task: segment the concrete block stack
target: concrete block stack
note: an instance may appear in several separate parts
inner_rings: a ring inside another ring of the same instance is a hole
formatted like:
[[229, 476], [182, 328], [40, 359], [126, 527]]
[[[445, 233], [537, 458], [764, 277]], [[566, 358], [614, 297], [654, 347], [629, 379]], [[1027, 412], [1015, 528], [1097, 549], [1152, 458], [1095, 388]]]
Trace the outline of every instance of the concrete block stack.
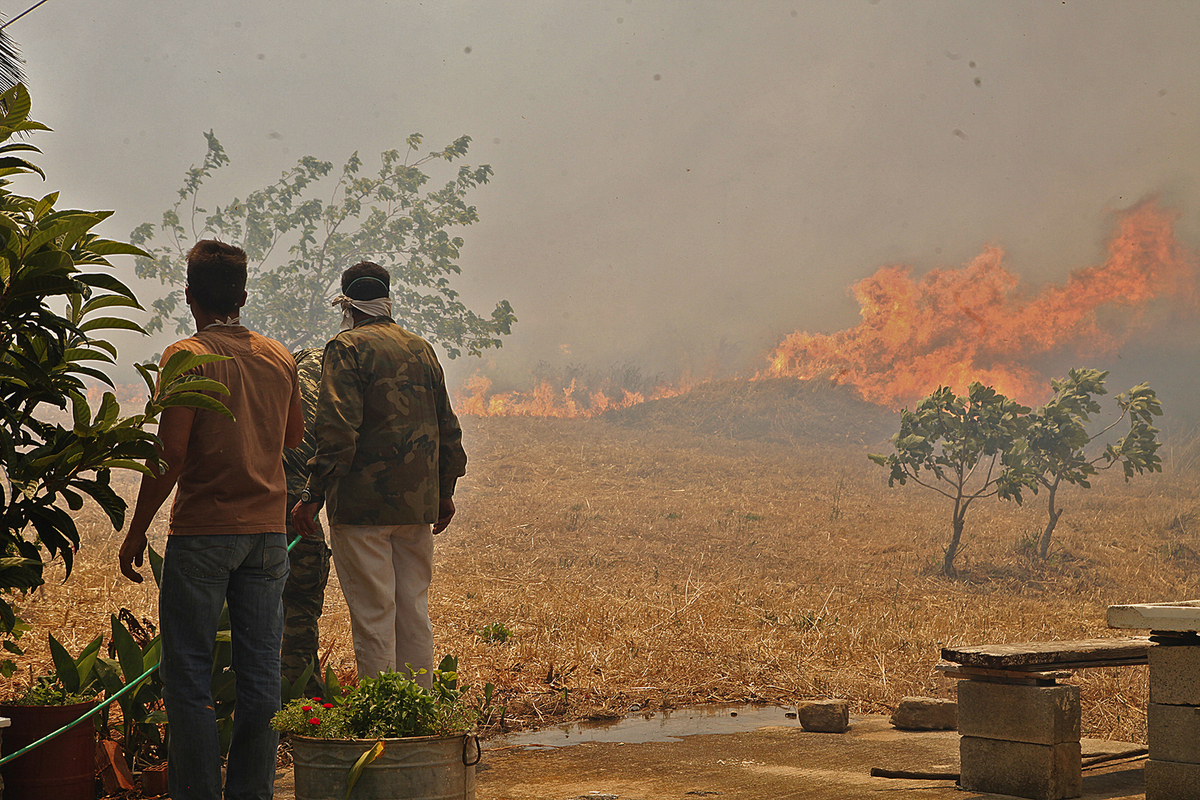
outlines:
[[1194, 637], [1180, 638], [1174, 643], [1170, 638], [1159, 639], [1157, 646], [1150, 650], [1150, 695], [1147, 710], [1147, 734], [1149, 754], [1145, 769], [1146, 800], [1200, 800], [1200, 649]]
[[958, 728], [960, 735], [961, 789], [972, 791], [1005, 794], [1036, 800], [1062, 800], [1081, 796], [1082, 789], [1079, 686], [1065, 685], [1043, 686], [1005, 684], [971, 680], [958, 682]]

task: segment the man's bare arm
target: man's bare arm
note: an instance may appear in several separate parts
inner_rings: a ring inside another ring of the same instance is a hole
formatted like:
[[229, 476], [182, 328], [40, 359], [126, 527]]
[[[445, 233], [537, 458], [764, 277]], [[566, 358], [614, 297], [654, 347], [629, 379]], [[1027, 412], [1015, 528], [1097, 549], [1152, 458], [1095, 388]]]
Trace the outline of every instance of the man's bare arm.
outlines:
[[196, 409], [186, 407], [174, 406], [164, 410], [160, 418], [158, 436], [162, 443], [160, 457], [168, 466], [167, 473], [155, 476], [143, 475], [129, 529], [119, 551], [121, 573], [136, 584], [144, 580], [135, 568], [143, 566], [143, 558], [147, 543], [146, 533], [155, 515], [174, 488], [187, 453], [190, 434]]
[[294, 448], [302, 443], [305, 431], [303, 409], [299, 392], [293, 395], [289, 409], [284, 438], [284, 446], [288, 448]]

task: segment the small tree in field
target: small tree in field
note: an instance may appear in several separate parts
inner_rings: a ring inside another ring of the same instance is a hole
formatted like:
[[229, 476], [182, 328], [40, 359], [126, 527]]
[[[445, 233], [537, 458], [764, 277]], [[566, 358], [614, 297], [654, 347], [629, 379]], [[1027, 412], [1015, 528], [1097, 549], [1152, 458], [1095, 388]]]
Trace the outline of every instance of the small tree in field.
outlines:
[[[229, 413], [216, 399], [200, 391], [225, 391], [221, 384], [184, 374], [206, 357], [173, 358], [156, 378], [157, 365], [137, 365], [152, 392], [142, 413], [123, 418], [113, 392], [105, 392], [96, 409], [89, 407], [85, 377], [113, 384], [93, 363], [115, 363], [117, 349], [100, 335], [114, 329], [141, 330], [135, 323], [110, 315], [112, 308], [140, 308], [131, 291], [111, 274], [110, 255], [143, 253], [134, 246], [98, 237], [91, 230], [113, 213], [55, 209], [57, 192], [38, 199], [11, 192], [12, 176], [43, 172], [19, 154], [40, 151], [20, 136], [49, 128], [28, 118], [32, 101], [21, 84], [0, 94], [0, 522], [0, 647], [9, 652], [21, 652], [14, 640], [20, 635], [12, 595], [42, 585], [45, 556], [62, 558], [68, 577], [81, 539], [71, 512], [81, 510], [86, 495], [94, 500], [118, 529], [123, 525], [126, 503], [109, 484], [112, 469], [148, 470], [143, 461], [157, 462], [158, 438], [146, 429], [168, 405], [192, 405]], [[0, 660], [0, 674], [12, 675], [12, 660]], [[61, 311], [50, 308], [50, 298], [62, 302]]]
[[[508, 301], [501, 300], [486, 319], [465, 307], [450, 284], [463, 240], [448, 231], [478, 221], [476, 209], [465, 201], [469, 191], [489, 182], [491, 166], [461, 166], [440, 189], [426, 190], [429, 177], [422, 168], [466, 156], [471, 137], [464, 136], [442, 149], [417, 155], [423, 138], [417, 133], [405, 139], [405, 149], [382, 152], [380, 170], [374, 175], [359, 175], [363, 163], [354, 152], [329, 188], [321, 189], [322, 181], [333, 172], [333, 163], [304, 156], [275, 183], [207, 211], [198, 204], [204, 180], [231, 160], [211, 131], [204, 163], [188, 171], [177, 202], [163, 214], [161, 225], [146, 223], [133, 230], [130, 240], [150, 253], [138, 261], [138, 277], [157, 279], [173, 286], [183, 286], [187, 251], [195, 240], [209, 235], [243, 247], [249, 259], [247, 318], [257, 331], [283, 342], [289, 349], [321, 345], [335, 334], [341, 317], [330, 310], [329, 298], [339, 293], [339, 277], [346, 268], [362, 260], [376, 261], [392, 273], [393, 317], [402, 326], [444, 347], [450, 358], [501, 346], [501, 336], [509, 334], [516, 318]], [[153, 332], [172, 320], [181, 333], [192, 324], [178, 289], [153, 303], [154, 315], [146, 327]]]
[[[1071, 369], [1066, 379], [1051, 381], [1055, 396], [1050, 401], [1029, 413], [1027, 434], [1030, 468], [1036, 473], [1038, 482], [1048, 492], [1048, 519], [1038, 541], [1038, 555], [1043, 561], [1047, 558], [1052, 535], [1064, 509], [1056, 506], [1057, 493], [1064, 482], [1090, 489], [1090, 477], [1121, 463], [1126, 481], [1145, 472], [1161, 472], [1161, 462], [1156, 452], [1160, 445], [1157, 439], [1158, 430], [1151, 425], [1152, 417], [1162, 415], [1161, 405], [1154, 391], [1143, 383], [1116, 397], [1120, 415], [1114, 422], [1094, 435], [1088, 433], [1086, 426], [1102, 408], [1094, 398], [1108, 393], [1103, 384], [1109, 373], [1091, 369]], [[1104, 436], [1128, 416], [1129, 432], [1115, 444], [1109, 444], [1102, 453], [1089, 458], [1085, 451], [1092, 442]]]
[[912, 411], [902, 410], [900, 431], [892, 440], [896, 452], [890, 455], [868, 455], [872, 461], [890, 470], [889, 486], [904, 485], [910, 480], [952, 500], [951, 536], [944, 553], [942, 572], [948, 576], [955, 576], [954, 560], [959, 550], [968, 510], [976, 499], [993, 496], [1022, 502], [1022, 489], [1035, 488], [1036, 474], [1029, 467], [1025, 440], [1025, 415], [1031, 410], [976, 382], [969, 386], [967, 395], [959, 397], [948, 387], [942, 387], [927, 397]]

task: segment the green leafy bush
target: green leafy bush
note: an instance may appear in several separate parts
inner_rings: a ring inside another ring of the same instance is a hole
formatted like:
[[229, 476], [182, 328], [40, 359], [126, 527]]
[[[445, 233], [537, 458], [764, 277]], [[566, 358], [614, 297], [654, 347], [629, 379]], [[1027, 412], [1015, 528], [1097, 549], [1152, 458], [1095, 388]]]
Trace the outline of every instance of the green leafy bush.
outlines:
[[345, 704], [335, 704], [319, 697], [297, 699], [290, 702], [272, 718], [272, 727], [282, 732], [319, 738], [343, 739], [350, 738], [359, 738], [352, 733], [348, 718], [348, 710]]
[[[304, 698], [291, 701], [272, 719], [272, 727], [282, 732], [319, 738], [377, 739], [443, 735], [467, 732], [473, 728], [483, 712], [482, 704], [474, 701], [457, 683], [457, 660], [447, 655], [433, 672], [432, 689], [425, 689], [414, 680], [418, 673], [385, 672], [374, 678], [364, 678], [343, 698]], [[491, 698], [491, 685], [485, 688], [485, 698]]]
[[500, 644], [504, 643], [513, 635], [511, 630], [502, 622], [492, 622], [484, 626], [476, 631], [476, 635], [483, 641], [490, 644]]
[[79, 692], [71, 692], [66, 689], [56, 673], [38, 677], [35, 682], [22, 693], [11, 700], [9, 704], [19, 706], [61, 706], [77, 704], [97, 699], [98, 691], [94, 686], [87, 690]]

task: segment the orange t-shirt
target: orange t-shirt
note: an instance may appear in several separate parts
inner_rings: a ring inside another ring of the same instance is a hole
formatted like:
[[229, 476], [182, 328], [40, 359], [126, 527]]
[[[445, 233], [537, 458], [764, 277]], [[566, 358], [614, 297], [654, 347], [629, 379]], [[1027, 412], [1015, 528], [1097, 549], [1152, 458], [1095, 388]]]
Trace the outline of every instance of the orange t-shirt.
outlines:
[[180, 473], [170, 519], [170, 533], [184, 535], [284, 532], [287, 512], [282, 453], [289, 408], [299, 397], [299, 384], [294, 359], [280, 343], [239, 326], [211, 328], [170, 346], [163, 354], [162, 364], [177, 350], [232, 356], [231, 360], [200, 365], [194, 372], [223, 383], [230, 391], [229, 396], [214, 394], [234, 414], [235, 422], [211, 410], [197, 409], [191, 430], [186, 457]]

